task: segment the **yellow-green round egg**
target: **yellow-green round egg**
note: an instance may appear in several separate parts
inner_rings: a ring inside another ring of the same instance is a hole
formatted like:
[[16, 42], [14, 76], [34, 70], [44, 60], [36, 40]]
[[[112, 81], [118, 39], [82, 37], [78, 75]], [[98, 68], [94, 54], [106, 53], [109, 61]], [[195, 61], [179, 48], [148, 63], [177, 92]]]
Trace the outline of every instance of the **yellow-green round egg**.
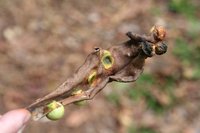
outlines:
[[61, 103], [55, 101], [51, 102], [51, 103], [47, 105], [47, 107], [49, 110], [53, 110], [47, 114], [46, 117], [49, 119], [54, 121], [57, 120], [61, 119], [64, 115], [64, 111], [65, 113], [64, 108], [64, 107]]

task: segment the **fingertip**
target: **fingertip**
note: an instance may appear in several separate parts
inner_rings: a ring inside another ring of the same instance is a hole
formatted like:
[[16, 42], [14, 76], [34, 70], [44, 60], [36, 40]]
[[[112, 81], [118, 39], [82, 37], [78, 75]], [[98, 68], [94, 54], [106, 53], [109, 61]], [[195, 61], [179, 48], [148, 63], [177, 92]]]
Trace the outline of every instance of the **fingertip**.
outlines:
[[3, 115], [0, 119], [0, 126], [1, 130], [3, 130], [5, 132], [17, 132], [20, 128], [24, 126], [30, 118], [31, 116], [30, 112], [25, 109], [18, 109], [16, 110], [10, 111]]
[[18, 113], [19, 115], [19, 112], [22, 117], [21, 118], [23, 117], [23, 122], [24, 124], [30, 119], [31, 115], [31, 114], [28, 110], [24, 109], [19, 109], [15, 110], [15, 113]]

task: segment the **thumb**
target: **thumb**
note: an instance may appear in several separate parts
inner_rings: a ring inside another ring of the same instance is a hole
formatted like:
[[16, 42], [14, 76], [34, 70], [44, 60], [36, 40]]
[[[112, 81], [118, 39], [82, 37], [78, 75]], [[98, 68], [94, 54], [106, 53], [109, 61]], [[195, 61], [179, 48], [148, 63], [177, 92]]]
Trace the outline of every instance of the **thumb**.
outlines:
[[0, 117], [0, 132], [3, 133], [15, 133], [21, 128], [25, 125], [30, 118], [31, 115], [30, 114], [27, 110], [23, 109], [18, 109], [16, 110], [10, 111], [5, 114], [4, 115]]

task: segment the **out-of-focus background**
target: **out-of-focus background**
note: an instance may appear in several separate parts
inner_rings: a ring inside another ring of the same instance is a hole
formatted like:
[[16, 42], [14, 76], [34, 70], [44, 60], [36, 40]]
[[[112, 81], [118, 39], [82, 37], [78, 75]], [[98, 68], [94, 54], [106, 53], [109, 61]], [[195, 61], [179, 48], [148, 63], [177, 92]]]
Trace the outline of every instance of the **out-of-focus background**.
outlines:
[[81, 106], [71, 105], [66, 107], [66, 114], [64, 118], [55, 122], [30, 122], [25, 129], [24, 133], [62, 133], [66, 132], [73, 133], [200, 133], [200, 29], [200, 0], [108, 0], [101, 1], [99, 0], [13, 0], [0, 0], [0, 106], [1, 104], [0, 113], [2, 114], [10, 110], [26, 106], [32, 103], [36, 99], [52, 91], [72, 74], [84, 61], [87, 55], [92, 51], [95, 46], [106, 48], [120, 43], [128, 39], [124, 34], [128, 31], [142, 34], [149, 33], [150, 28], [155, 24], [165, 26], [168, 32], [167, 36], [168, 52], [164, 55], [154, 57], [146, 61], [145, 70], [141, 77], [134, 83], [125, 84], [119, 83], [113, 83], [109, 85], [97, 96], [85, 106]]

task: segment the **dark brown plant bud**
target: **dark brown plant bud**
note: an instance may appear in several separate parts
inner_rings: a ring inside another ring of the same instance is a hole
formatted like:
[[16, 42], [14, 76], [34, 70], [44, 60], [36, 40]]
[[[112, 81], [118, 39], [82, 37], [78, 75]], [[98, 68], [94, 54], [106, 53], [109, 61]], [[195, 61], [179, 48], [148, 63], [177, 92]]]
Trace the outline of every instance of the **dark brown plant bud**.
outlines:
[[141, 43], [143, 52], [144, 52], [147, 57], [152, 57], [154, 53], [153, 45], [150, 43], [146, 41], [142, 42]]
[[166, 44], [163, 42], [159, 42], [161, 43], [157, 43], [155, 48], [155, 52], [157, 55], [161, 55], [167, 52], [167, 48], [168, 48]]

